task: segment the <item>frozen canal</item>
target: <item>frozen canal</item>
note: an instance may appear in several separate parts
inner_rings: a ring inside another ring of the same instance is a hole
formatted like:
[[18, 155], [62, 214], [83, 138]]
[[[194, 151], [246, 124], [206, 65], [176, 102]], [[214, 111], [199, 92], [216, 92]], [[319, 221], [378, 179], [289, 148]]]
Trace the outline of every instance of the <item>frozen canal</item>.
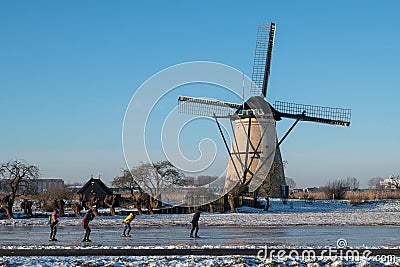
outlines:
[[[178, 245], [214, 246], [221, 245], [266, 245], [303, 246], [335, 246], [338, 239], [343, 238], [347, 240], [349, 246], [400, 246], [400, 226], [303, 226], [267, 227], [263, 226], [255, 227], [221, 226], [203, 226], [198, 233], [202, 237], [198, 239], [189, 238], [190, 227], [186, 226], [168, 226], [152, 227], [134, 226], [131, 233], [132, 237], [128, 238], [121, 237], [123, 226], [93, 226], [90, 246], [129, 246]], [[4, 226], [0, 226], [0, 246], [15, 245], [42, 245], [51, 244], [48, 240], [50, 227], [40, 226]], [[83, 228], [79, 226], [60, 226], [57, 235], [58, 241], [52, 244], [67, 246], [80, 245], [84, 234]]]

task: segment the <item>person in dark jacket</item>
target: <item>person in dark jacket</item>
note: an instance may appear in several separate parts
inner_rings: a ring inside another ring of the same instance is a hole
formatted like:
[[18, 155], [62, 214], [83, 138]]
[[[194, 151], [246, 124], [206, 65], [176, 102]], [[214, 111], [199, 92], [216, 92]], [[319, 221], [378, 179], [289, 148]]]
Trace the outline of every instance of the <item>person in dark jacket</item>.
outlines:
[[59, 222], [58, 217], [58, 210], [56, 209], [55, 208], [51, 216], [50, 217], [50, 223], [51, 231], [49, 239], [49, 241], [57, 241], [57, 239], [55, 238], [57, 231], [57, 227]]
[[83, 241], [84, 242], [91, 242], [91, 240], [89, 238], [91, 231], [90, 227], [89, 226], [90, 221], [92, 221], [94, 217], [92, 210], [89, 210], [85, 216], [84, 217], [82, 221], [82, 225], [85, 230], [85, 235]]
[[[197, 209], [197, 210], [193, 216], [192, 221], [191, 220], [192, 227], [190, 235], [191, 239], [192, 238], [194, 237], [199, 238], [198, 233], [199, 229], [199, 225], [198, 224], [200, 216], [203, 210], [201, 207]], [[195, 236], [193, 236], [193, 232], [195, 231]]]

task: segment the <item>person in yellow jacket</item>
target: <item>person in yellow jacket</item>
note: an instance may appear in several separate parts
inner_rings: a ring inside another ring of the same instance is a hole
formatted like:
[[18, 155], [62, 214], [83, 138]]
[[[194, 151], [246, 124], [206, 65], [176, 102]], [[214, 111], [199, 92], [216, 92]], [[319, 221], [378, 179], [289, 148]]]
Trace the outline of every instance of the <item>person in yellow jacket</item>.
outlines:
[[130, 231], [131, 231], [131, 227], [130, 224], [135, 217], [135, 215], [131, 212], [124, 220], [123, 222], [125, 226], [123, 233], [123, 236], [125, 237], [129, 237], [132, 235], [129, 235]]

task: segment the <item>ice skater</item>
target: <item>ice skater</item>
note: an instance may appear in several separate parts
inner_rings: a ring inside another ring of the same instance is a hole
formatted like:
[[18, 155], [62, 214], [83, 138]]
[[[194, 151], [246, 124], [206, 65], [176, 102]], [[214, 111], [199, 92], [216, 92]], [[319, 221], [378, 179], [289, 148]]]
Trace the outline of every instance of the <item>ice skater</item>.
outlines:
[[[191, 222], [192, 226], [191, 232], [190, 235], [191, 238], [196, 237], [194, 238], [199, 238], [198, 233], [199, 229], [199, 225], [198, 224], [200, 216], [203, 210], [200, 206], [195, 213], [193, 217]], [[195, 231], [195, 236], [193, 236], [193, 232]]]
[[94, 217], [92, 210], [89, 210], [85, 216], [84, 217], [82, 221], [82, 225], [85, 230], [85, 235], [83, 240], [81, 241], [84, 242], [91, 242], [91, 240], [89, 239], [91, 231], [90, 227], [89, 226], [90, 221], [92, 221]]
[[51, 230], [50, 234], [49, 241], [57, 241], [57, 239], [55, 238], [57, 231], [57, 227], [59, 222], [58, 218], [59, 218], [58, 214], [58, 210], [56, 209], [54, 209], [54, 210], [50, 217], [50, 226]]
[[123, 236], [126, 237], [130, 237], [131, 235], [129, 234], [131, 230], [131, 228], [130, 224], [135, 217], [135, 215], [131, 212], [123, 221], [123, 222], [125, 226], [123, 233]]

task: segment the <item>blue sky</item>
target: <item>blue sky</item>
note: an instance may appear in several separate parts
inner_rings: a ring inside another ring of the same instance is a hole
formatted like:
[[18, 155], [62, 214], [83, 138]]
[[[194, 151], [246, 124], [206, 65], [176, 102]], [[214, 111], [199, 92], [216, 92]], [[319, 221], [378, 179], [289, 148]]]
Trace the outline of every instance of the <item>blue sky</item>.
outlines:
[[[398, 161], [399, 142], [398, 106], [400, 78], [399, 27], [399, 1], [317, 1], [258, 1], [235, 3], [231, 1], [120, 1], [116, 2], [102, 1], [0, 1], [0, 111], [2, 115], [0, 137], [0, 162], [20, 158], [39, 166], [45, 177], [62, 177], [71, 182], [84, 181], [91, 175], [101, 173], [105, 181], [111, 181], [125, 165], [122, 149], [121, 133], [125, 111], [135, 90], [152, 75], [165, 68], [179, 63], [196, 60], [214, 61], [230, 65], [251, 77], [257, 22], [272, 21], [278, 23], [267, 99], [272, 103], [277, 100], [326, 106], [352, 108], [352, 125], [349, 129], [303, 122], [299, 124], [281, 147], [284, 159], [287, 160], [286, 175], [293, 178], [299, 186], [325, 185], [329, 179], [357, 177], [365, 187], [369, 178], [400, 173]], [[278, 122], [278, 136], [282, 136], [293, 121]]]

